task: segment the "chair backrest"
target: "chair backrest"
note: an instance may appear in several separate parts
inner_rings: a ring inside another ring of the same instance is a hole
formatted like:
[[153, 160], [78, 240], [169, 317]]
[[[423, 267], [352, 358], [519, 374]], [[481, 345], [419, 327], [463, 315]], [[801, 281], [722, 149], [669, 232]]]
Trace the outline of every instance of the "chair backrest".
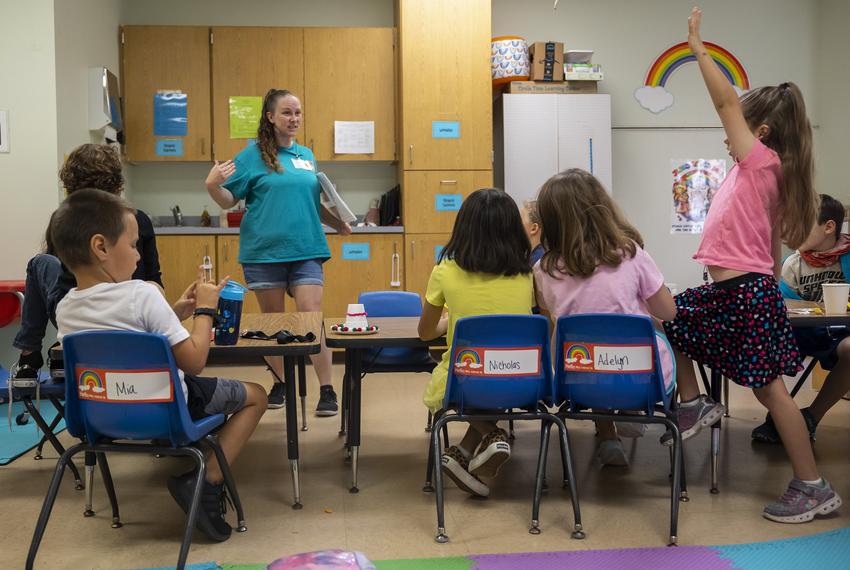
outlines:
[[463, 318], [458, 320], [455, 327], [451, 349], [444, 407], [455, 407], [461, 414], [465, 408], [484, 409], [534, 408], [540, 400], [550, 404], [554, 393], [547, 319], [541, 316], [529, 315], [493, 315]]
[[66, 379], [66, 404], [65, 417], [68, 430], [75, 437], [86, 436], [91, 443], [104, 439], [125, 439], [136, 440], [169, 439], [178, 446], [195, 439], [187, 435], [193, 428], [172, 351], [165, 337], [157, 334], [122, 331], [93, 331], [67, 335], [62, 339]]
[[655, 330], [651, 319], [647, 316], [611, 314], [582, 314], [560, 317], [556, 323], [556, 358], [554, 362], [557, 394], [561, 403], [568, 402], [572, 411], [586, 407], [597, 408], [643, 410], [650, 414], [657, 403], [661, 402], [665, 410], [669, 409], [670, 397], [664, 385]]
[[364, 292], [359, 294], [358, 303], [363, 304], [368, 317], [417, 317], [421, 315], [422, 305], [420, 295], [414, 292], [398, 291], [380, 291], [376, 292]]

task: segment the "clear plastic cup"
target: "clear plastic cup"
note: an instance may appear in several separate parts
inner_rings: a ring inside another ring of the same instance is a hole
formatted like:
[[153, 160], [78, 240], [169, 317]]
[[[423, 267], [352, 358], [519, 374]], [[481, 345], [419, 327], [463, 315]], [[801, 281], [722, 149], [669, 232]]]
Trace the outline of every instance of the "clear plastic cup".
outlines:
[[850, 284], [835, 283], [829, 284], [822, 284], [824, 305], [826, 314], [836, 315], [837, 314], [846, 314], [847, 311], [848, 297], [850, 297]]

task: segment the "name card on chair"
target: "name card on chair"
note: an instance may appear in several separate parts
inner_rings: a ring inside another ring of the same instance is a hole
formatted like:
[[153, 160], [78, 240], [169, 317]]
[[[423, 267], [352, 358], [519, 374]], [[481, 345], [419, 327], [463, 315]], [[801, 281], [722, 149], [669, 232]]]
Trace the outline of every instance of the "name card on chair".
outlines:
[[654, 353], [652, 345], [608, 345], [585, 343], [565, 342], [564, 347], [564, 360], [563, 365], [565, 371], [580, 372], [631, 373], [651, 372], [654, 367]]
[[76, 371], [78, 392], [80, 399], [107, 402], [138, 403], [146, 403], [169, 402], [174, 400], [173, 388], [169, 369], [145, 370], [128, 370], [110, 371], [99, 369], [78, 367]]
[[535, 376], [540, 374], [541, 364], [540, 348], [536, 347], [528, 348], [465, 348], [457, 350], [454, 360], [454, 370], [456, 374], [470, 376]]

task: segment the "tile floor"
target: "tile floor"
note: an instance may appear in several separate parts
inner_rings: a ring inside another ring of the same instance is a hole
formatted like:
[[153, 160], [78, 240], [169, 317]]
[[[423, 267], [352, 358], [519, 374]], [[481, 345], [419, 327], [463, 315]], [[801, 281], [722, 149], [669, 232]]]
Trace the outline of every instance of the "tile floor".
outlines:
[[[349, 466], [343, 462], [342, 439], [337, 436], [339, 418], [309, 418], [309, 432], [300, 432], [303, 511], [290, 509], [292, 490], [285, 448], [283, 410], [269, 410], [234, 469], [250, 529], [224, 543], [211, 543], [197, 533], [188, 561], [265, 562], [297, 552], [329, 548], [358, 549], [374, 560], [490, 553], [654, 546], [665, 545], [668, 526], [668, 451], [657, 444], [661, 428], [653, 426], [645, 438], [626, 443], [632, 467], [600, 469], [594, 462], [594, 434], [590, 423], [570, 423], [586, 540], [571, 540], [567, 524], [572, 518], [568, 494], [555, 484], [544, 496], [541, 511], [542, 535], [528, 534], [538, 432], [534, 424], [518, 425], [514, 454], [486, 500], [472, 499], [447, 482], [447, 531], [452, 541], [443, 545], [433, 542], [436, 520], [433, 495], [421, 492], [426, 454], [425, 411], [419, 400], [427, 375], [370, 375], [363, 383], [363, 435], [359, 494], [349, 494]], [[67, 474], [37, 560], [37, 568], [132, 568], [174, 565], [185, 517], [166, 491], [165, 478], [186, 469], [175, 460], [141, 456], [115, 456], [110, 460], [125, 526], [119, 530], [110, 529], [108, 503], [101, 483], [96, 477], [95, 518], [82, 518], [84, 492], [75, 491]], [[685, 447], [691, 502], [682, 504], [679, 535], [683, 546], [750, 542], [811, 534], [850, 525], [850, 505], [837, 514], [805, 525], [781, 525], [761, 518], [761, 508], [783, 491], [791, 473], [781, 447], [750, 444], [749, 432], [764, 416], [751, 392], [732, 386], [732, 415], [722, 433], [720, 495], [709, 494], [709, 434], [699, 434]], [[40, 463], [28, 454], [0, 470], [4, 522], [0, 540], [4, 568], [22, 568], [40, 506], [56, 459], [52, 449]], [[819, 426], [816, 450], [819, 465], [843, 497], [850, 498], [850, 402], [841, 401]], [[211, 368], [207, 372], [269, 384], [268, 374], [259, 368]], [[559, 481], [560, 469], [554, 441], [548, 470], [549, 482]], [[318, 390], [310, 371], [308, 404], [314, 409]], [[805, 388], [797, 398], [803, 406], [815, 393]], [[334, 366], [338, 386], [342, 367]]]

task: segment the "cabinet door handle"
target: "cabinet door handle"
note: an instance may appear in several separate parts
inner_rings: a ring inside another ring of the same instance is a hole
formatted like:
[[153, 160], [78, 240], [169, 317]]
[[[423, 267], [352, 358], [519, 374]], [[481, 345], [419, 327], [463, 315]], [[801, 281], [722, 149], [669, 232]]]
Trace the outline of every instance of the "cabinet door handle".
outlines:
[[201, 155], [204, 156], [206, 155], [205, 144], [205, 138], [201, 138], [200, 143], [201, 141]]
[[225, 261], [229, 261], [229, 242], [225, 240], [223, 248], [224, 258]]
[[454, 180], [449, 179], [445, 180], [440, 180], [440, 184], [443, 185], [455, 185], [457, 184], [457, 180]]
[[410, 143], [409, 148], [409, 165], [413, 166], [413, 161], [414, 145]]
[[415, 260], [415, 240], [411, 240], [411, 261]]

